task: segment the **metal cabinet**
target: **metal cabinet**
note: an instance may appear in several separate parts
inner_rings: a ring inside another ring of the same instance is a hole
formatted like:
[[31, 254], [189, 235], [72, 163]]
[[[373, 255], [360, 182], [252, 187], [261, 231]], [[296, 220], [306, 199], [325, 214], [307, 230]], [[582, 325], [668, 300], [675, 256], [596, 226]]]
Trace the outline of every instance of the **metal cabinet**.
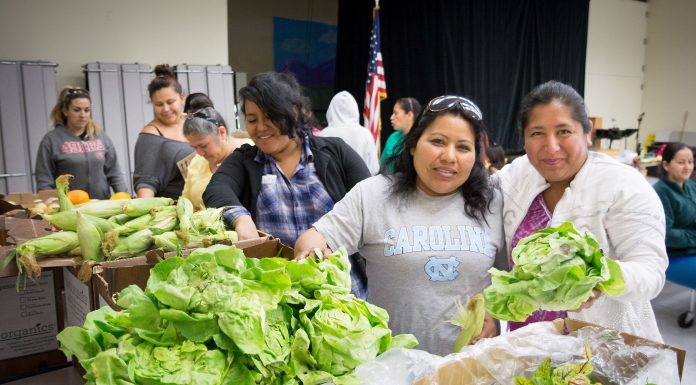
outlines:
[[57, 96], [56, 91], [55, 70], [56, 64], [48, 61], [24, 61], [2, 60], [0, 66], [0, 193], [22, 192], [35, 191], [34, 168], [39, 145], [42, 138], [51, 129], [50, 112], [56, 102]]
[[182, 86], [184, 95], [188, 95], [192, 93], [199, 92], [207, 94], [213, 102], [215, 108], [223, 117], [229, 125], [233, 125], [239, 130], [239, 125], [236, 102], [237, 98], [237, 89], [235, 86], [235, 73], [229, 65], [200, 65], [180, 64], [175, 67], [177, 78]]

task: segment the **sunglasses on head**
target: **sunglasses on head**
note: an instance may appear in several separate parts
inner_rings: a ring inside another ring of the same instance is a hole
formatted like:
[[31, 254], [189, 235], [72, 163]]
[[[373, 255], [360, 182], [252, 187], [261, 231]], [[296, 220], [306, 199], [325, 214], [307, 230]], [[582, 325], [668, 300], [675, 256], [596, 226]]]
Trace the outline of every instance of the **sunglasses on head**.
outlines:
[[80, 88], [76, 87], [74, 88], [68, 88], [67, 91], [67, 95], [73, 95], [80, 94], [89, 95], [88, 91], [85, 91], [87, 90]]
[[189, 120], [195, 118], [197, 118], [205, 120], [213, 124], [217, 127], [223, 126], [223, 124], [216, 119], [210, 116], [203, 110], [199, 110], [192, 113], [190, 113], [186, 115], [186, 119]]
[[440, 112], [448, 110], [457, 109], [457, 108], [475, 121], [482, 121], [482, 114], [480, 110], [473, 102], [466, 98], [458, 96], [444, 95], [432, 99], [425, 108], [424, 111], [436, 112]]

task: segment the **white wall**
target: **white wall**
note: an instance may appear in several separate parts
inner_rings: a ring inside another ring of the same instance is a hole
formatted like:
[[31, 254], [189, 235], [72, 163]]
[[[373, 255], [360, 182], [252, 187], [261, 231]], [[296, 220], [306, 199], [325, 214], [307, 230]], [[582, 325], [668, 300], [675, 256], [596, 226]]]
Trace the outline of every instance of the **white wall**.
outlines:
[[[646, 12], [648, 7], [647, 3], [631, 0], [591, 0], [590, 5], [586, 67], [585, 100], [590, 116], [602, 117], [604, 128], [618, 127], [622, 129], [637, 127], [637, 119], [641, 111], [643, 77], [643, 69], [646, 48], [644, 44], [647, 28]], [[612, 144], [612, 149], [636, 149], [636, 134], [625, 140], [617, 140]], [[641, 137], [647, 126], [644, 119], [641, 129]], [[609, 147], [609, 140], [604, 140], [602, 144], [604, 148]]]
[[[650, 0], [647, 30], [648, 34], [646, 57], [645, 85], [642, 102], [643, 109], [646, 113], [644, 121], [645, 135], [651, 131], [681, 131], [682, 126], [691, 138], [696, 137], [696, 89], [696, 0]], [[687, 124], [684, 127], [684, 115], [688, 112]], [[696, 140], [690, 139], [689, 144], [696, 145]]]
[[178, 64], [228, 64], [227, 4], [226, 0], [52, 0], [0, 0], [0, 60], [44, 60], [57, 63], [57, 85], [59, 89], [67, 85], [85, 86], [81, 65], [91, 62], [144, 63], [154, 66], [159, 63]]

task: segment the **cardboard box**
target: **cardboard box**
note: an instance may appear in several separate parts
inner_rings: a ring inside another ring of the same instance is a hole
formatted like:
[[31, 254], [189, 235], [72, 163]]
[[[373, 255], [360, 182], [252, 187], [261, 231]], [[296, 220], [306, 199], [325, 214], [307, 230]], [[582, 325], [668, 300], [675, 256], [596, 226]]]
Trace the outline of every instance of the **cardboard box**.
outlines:
[[[656, 346], [665, 349], [670, 349], [676, 353], [680, 379], [682, 376], [685, 359], [686, 351], [661, 343], [660, 343], [630, 334], [622, 332], [618, 332], [623, 338], [626, 344], [633, 346], [645, 345]], [[565, 318], [567, 319], [558, 319], [553, 321], [554, 326], [559, 333], [563, 333], [565, 330], [572, 332], [586, 326], [592, 326], [607, 329], [609, 329], [599, 325], [575, 319]]]
[[56, 198], [56, 190], [45, 190], [37, 193], [25, 192], [12, 193], [5, 196], [0, 194], [0, 214], [5, 214], [20, 218], [29, 218], [30, 214], [30, 208], [34, 205], [36, 200], [45, 201], [50, 198]]
[[3, 309], [0, 313], [0, 383], [6, 379], [38, 373], [50, 369], [61, 367], [67, 365], [67, 358], [58, 348], [56, 337], [57, 333], [63, 329], [63, 309], [61, 296], [62, 272], [56, 269], [48, 269], [36, 281], [26, 280], [18, 293], [16, 289], [16, 277], [8, 277], [0, 278], [0, 301], [3, 305]]

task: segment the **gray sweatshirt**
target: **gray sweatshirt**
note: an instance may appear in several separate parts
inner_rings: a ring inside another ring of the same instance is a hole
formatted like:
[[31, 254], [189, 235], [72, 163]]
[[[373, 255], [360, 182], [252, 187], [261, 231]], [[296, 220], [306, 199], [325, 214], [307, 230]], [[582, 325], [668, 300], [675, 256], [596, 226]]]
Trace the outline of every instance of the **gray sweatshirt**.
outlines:
[[70, 189], [81, 189], [87, 191], [90, 198], [107, 199], [111, 196], [111, 188], [115, 192], [126, 191], [127, 187], [119, 166], [113, 144], [104, 132], [94, 139], [87, 138], [83, 139], [68, 131], [63, 125], [59, 124], [43, 137], [38, 150], [35, 171], [37, 190], [55, 189], [55, 179], [61, 174], [71, 174], [75, 177], [70, 182]]

